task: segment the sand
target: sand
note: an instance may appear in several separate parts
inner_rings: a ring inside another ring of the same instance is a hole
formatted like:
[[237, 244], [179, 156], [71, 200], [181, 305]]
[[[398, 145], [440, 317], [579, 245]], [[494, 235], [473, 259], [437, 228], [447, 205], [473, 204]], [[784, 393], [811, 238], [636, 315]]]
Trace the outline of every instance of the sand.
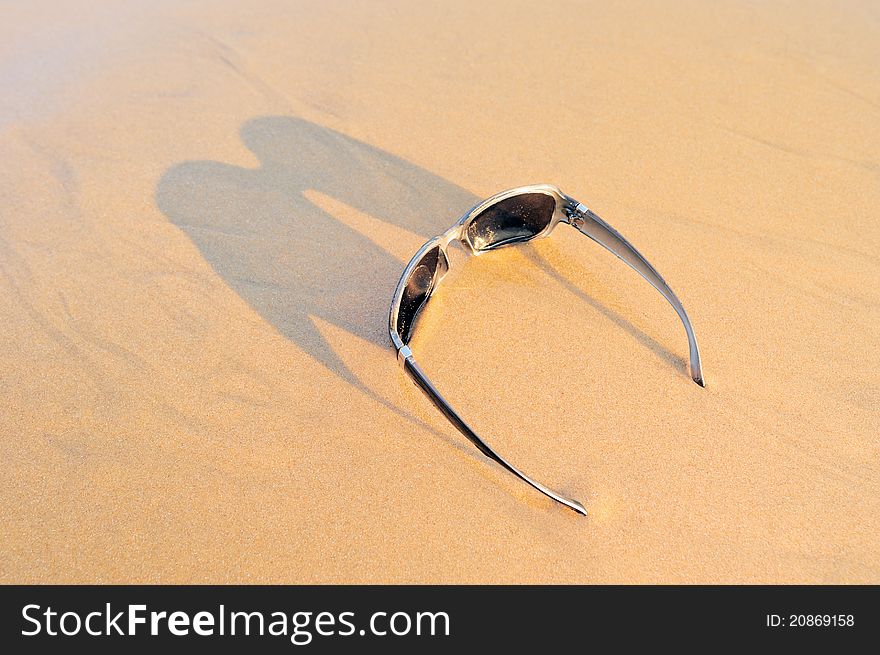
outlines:
[[[880, 183], [880, 13], [875, 2], [701, 3], [367, 2], [37, 3], [4, 7], [0, 28], [0, 360], [3, 400], [0, 425], [2, 582], [724, 582], [880, 582]], [[547, 240], [474, 258], [460, 254], [417, 326], [412, 350], [438, 387], [489, 443], [538, 480], [585, 503], [588, 519], [553, 504], [490, 462], [452, 428], [403, 375], [387, 342], [387, 306], [401, 269], [423, 241], [447, 228], [474, 202], [510, 186], [550, 182], [587, 204], [640, 248], [682, 298], [700, 342], [708, 388], [700, 389], [686, 374], [687, 341], [674, 311], [636, 274], [595, 244], [564, 226]]]

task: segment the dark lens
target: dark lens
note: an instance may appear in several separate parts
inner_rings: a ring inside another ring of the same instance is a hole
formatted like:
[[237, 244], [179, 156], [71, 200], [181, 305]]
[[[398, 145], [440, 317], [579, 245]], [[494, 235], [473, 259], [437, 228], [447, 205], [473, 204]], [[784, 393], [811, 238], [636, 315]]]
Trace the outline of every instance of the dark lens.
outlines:
[[439, 246], [434, 246], [425, 253], [411, 272], [404, 288], [397, 320], [397, 329], [398, 333], [405, 344], [409, 342], [413, 325], [417, 314], [426, 302], [432, 290], [438, 265], [445, 265], [445, 256], [440, 250]]
[[486, 209], [470, 223], [467, 229], [468, 238], [472, 246], [477, 250], [491, 249], [505, 244], [528, 240], [543, 230], [551, 221], [555, 207], [555, 201], [552, 196], [541, 193], [525, 193], [502, 200]]

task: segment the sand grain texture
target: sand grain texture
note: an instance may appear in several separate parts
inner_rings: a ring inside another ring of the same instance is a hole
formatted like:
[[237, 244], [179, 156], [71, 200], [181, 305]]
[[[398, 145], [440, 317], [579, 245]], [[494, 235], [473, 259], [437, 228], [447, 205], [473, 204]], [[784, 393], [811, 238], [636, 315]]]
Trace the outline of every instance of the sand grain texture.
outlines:
[[[880, 221], [880, 13], [875, 2], [811, 3], [614, 3], [423, 2], [171, 3], [29, 3], [0, 9], [0, 341], [2, 582], [880, 582]], [[691, 315], [701, 346], [708, 387], [700, 390], [687, 376], [685, 335], [673, 311], [649, 285], [599, 247], [564, 227], [547, 240], [474, 258], [460, 257], [420, 321], [412, 347], [440, 389], [491, 444], [534, 477], [586, 504], [589, 519], [562, 510], [489, 462], [444, 421], [399, 370], [385, 333], [389, 297], [410, 254], [479, 199], [510, 186], [549, 181], [588, 204], [640, 248], [676, 290]]]

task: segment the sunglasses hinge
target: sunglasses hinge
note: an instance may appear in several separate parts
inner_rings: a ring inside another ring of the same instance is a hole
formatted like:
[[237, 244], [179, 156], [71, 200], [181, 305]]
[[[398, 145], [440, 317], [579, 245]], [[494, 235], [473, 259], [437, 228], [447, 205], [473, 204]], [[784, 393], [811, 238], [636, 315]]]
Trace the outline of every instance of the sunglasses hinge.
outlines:
[[412, 356], [412, 350], [406, 345], [401, 346], [397, 351], [398, 361], [401, 366], [404, 366], [407, 358]]
[[577, 228], [582, 227], [585, 223], [585, 217], [589, 209], [581, 203], [572, 202], [566, 206], [563, 210], [568, 220], [569, 224]]

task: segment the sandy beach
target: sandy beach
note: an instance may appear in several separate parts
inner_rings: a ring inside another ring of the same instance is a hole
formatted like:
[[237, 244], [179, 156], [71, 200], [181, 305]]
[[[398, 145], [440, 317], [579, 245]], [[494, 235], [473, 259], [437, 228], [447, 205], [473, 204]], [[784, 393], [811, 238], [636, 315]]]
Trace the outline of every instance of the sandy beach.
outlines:
[[[879, 583], [880, 558], [880, 9], [875, 2], [455, 2], [34, 2], [0, 8], [0, 382], [3, 392], [0, 433], [1, 582], [484, 583]], [[388, 304], [404, 265], [424, 241], [448, 228], [477, 201], [509, 187], [548, 182], [587, 204], [639, 248], [681, 297], [699, 338], [707, 387], [695, 386], [687, 372], [687, 340], [675, 312], [649, 284], [598, 245], [562, 225], [550, 238], [472, 258], [461, 252], [421, 317], [411, 347], [439, 389], [491, 444], [536, 479], [586, 505], [587, 519], [557, 506], [485, 458], [447, 423], [402, 372], [387, 339]]]

